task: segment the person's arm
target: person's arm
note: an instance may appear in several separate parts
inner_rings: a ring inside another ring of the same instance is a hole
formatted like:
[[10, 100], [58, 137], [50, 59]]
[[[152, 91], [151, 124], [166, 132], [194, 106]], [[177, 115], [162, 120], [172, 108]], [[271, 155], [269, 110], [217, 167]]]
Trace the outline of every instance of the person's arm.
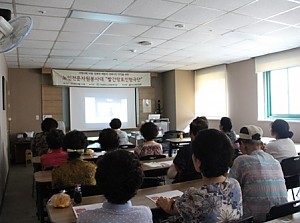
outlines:
[[173, 179], [174, 179], [178, 172], [177, 171], [174, 163], [172, 163], [172, 164], [168, 170], [167, 174], [168, 178]]
[[161, 208], [167, 213], [171, 215], [174, 215], [179, 214], [179, 213], [175, 205], [175, 203], [176, 199], [172, 198], [161, 197], [156, 201], [156, 205]]

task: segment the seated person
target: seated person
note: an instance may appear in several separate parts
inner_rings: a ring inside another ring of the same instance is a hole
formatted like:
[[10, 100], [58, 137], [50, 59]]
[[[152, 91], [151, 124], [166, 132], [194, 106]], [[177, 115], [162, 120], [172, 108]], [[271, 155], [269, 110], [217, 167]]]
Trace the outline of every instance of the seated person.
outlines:
[[[169, 178], [174, 178], [174, 179], [173, 183], [196, 179], [201, 178], [201, 174], [196, 171], [193, 164], [192, 157], [192, 152], [193, 154], [191, 143], [187, 145], [185, 145], [177, 151], [177, 154], [173, 161], [173, 163], [169, 169], [167, 174]], [[190, 132], [191, 141], [193, 141], [197, 133], [201, 130], [207, 129], [208, 127], [208, 121], [206, 118], [202, 117], [196, 117], [190, 124], [190, 129], [189, 134]]]
[[140, 146], [135, 149], [135, 153], [139, 155], [139, 157], [141, 157], [149, 155], [161, 155], [163, 154], [162, 145], [154, 140], [157, 137], [158, 133], [158, 127], [152, 122], [146, 122], [141, 126], [140, 130], [141, 134], [144, 138], [144, 141], [142, 146]]
[[134, 154], [124, 150], [116, 150], [109, 153], [106, 153], [98, 164], [96, 175], [97, 184], [107, 200], [103, 203], [103, 207], [98, 209], [86, 211], [78, 215], [77, 223], [84, 223], [88, 222], [90, 223], [109, 222], [120, 223], [124, 222], [137, 223], [143, 222], [144, 223], [152, 223], [152, 214], [150, 208], [145, 206], [132, 206], [130, 199], [134, 197], [143, 180], [143, 173], [140, 162]]
[[128, 136], [126, 132], [121, 130], [120, 128], [121, 128], [122, 123], [120, 119], [116, 118], [114, 118], [114, 120], [113, 118], [109, 124], [111, 128], [115, 130], [118, 135], [119, 139], [119, 145], [123, 145], [130, 144], [128, 141]]
[[66, 152], [62, 150], [63, 141], [64, 137], [64, 133], [60, 130], [56, 129], [52, 129], [47, 135], [46, 138], [47, 143], [49, 147], [48, 152], [47, 154], [42, 154], [40, 158], [41, 162], [41, 165], [43, 170], [55, 167], [55, 166], [59, 166], [67, 161], [67, 154]]
[[297, 154], [294, 142], [292, 140], [293, 132], [289, 131], [289, 125], [286, 121], [281, 119], [278, 119], [271, 123], [271, 135], [277, 140], [269, 142], [266, 146], [266, 152], [270, 154], [276, 159], [280, 162], [284, 159], [297, 156], [299, 154]]
[[106, 151], [111, 151], [117, 149], [119, 145], [119, 137], [116, 131], [112, 129], [108, 128], [106, 128], [101, 131], [99, 135], [98, 141], [102, 149]]
[[157, 201], [157, 205], [163, 209], [167, 213], [173, 215], [179, 215], [186, 222], [203, 222], [208, 223], [225, 222], [229, 222], [240, 219], [243, 215], [242, 198], [241, 188], [237, 180], [227, 177], [230, 161], [231, 163], [233, 149], [232, 144], [227, 136], [221, 131], [214, 129], [204, 129], [206, 130], [199, 131], [192, 143], [193, 153], [193, 162], [196, 170], [202, 174], [202, 178], [199, 182], [199, 187], [192, 187], [186, 190], [182, 196], [176, 199], [160, 197]]
[[269, 154], [262, 150], [263, 143], [261, 141], [263, 133], [262, 128], [252, 125], [246, 125], [240, 129], [239, 139], [238, 140], [241, 150], [244, 155], [238, 157], [234, 160], [233, 165], [230, 171], [229, 176], [238, 180], [241, 186], [243, 197], [243, 207], [245, 216], [253, 216], [255, 222], [264, 222], [266, 219], [266, 215], [272, 206], [279, 205], [287, 202], [287, 192], [285, 182], [280, 163]]
[[85, 133], [75, 130], [67, 133], [64, 138], [63, 145], [64, 150], [66, 150], [68, 154], [68, 161], [60, 166], [54, 168], [52, 172], [52, 188], [57, 188], [72, 187], [78, 184], [85, 185], [95, 185], [96, 183], [95, 177], [96, 169], [96, 164], [92, 162], [82, 160], [80, 156], [84, 153], [87, 143], [87, 137], [83, 134]]
[[46, 154], [48, 151], [49, 146], [47, 145], [46, 138], [47, 135], [51, 129], [57, 129], [58, 125], [58, 123], [55, 119], [51, 118], [46, 118], [42, 121], [41, 126], [42, 132], [37, 133], [35, 134], [31, 144], [31, 148], [33, 156], [41, 156], [42, 154]]

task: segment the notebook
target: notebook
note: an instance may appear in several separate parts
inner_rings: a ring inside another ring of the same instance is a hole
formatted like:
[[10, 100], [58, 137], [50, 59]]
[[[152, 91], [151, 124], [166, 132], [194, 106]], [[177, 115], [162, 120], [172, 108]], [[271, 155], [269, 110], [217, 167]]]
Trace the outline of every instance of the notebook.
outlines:
[[183, 192], [182, 192], [178, 190], [171, 190], [173, 191], [169, 191], [155, 194], [149, 195], [147, 195], [145, 196], [154, 202], [156, 202], [157, 201], [159, 197], [163, 197], [172, 198], [182, 196]]

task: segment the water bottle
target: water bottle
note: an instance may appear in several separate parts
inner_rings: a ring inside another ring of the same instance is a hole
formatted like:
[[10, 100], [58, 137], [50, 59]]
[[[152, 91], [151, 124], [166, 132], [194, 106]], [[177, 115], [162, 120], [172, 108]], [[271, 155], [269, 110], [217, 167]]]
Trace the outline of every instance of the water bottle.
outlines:
[[77, 205], [78, 204], [82, 202], [82, 198], [81, 185], [79, 184], [77, 185], [76, 185], [74, 193], [74, 201]]

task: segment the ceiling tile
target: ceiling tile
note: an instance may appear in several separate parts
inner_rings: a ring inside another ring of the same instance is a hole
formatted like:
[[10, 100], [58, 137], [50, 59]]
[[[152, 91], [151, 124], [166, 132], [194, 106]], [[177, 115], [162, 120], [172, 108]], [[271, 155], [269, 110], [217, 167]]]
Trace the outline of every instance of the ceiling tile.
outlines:
[[50, 54], [50, 56], [67, 56], [65, 57], [72, 56], [77, 56], [82, 52], [79, 50], [66, 50], [68, 51], [64, 50], [52, 50]]
[[59, 30], [61, 29], [63, 24], [65, 20], [64, 18], [60, 18], [45, 16], [36, 16], [32, 15], [29, 17], [31, 17], [33, 21], [33, 25], [32, 29], [37, 30]]
[[56, 42], [54, 45], [53, 49], [59, 49], [70, 50], [68, 49], [75, 50], [82, 50], [86, 48], [89, 44], [90, 43], [84, 42], [78, 42], [75, 44], [72, 42]]
[[50, 0], [52, 1], [46, 0], [15, 0], [16, 3], [19, 4], [29, 5], [38, 6], [52, 7], [57, 8], [70, 8], [72, 5], [74, 1], [75, 0]]
[[68, 18], [63, 28], [63, 31], [75, 32], [79, 32], [84, 33], [84, 32], [89, 33], [100, 33], [105, 29], [108, 27], [109, 23], [107, 22], [95, 21], [91, 20], [79, 19], [72, 18]]
[[160, 39], [164, 39], [166, 40], [171, 39], [182, 34], [186, 32], [187, 31], [181, 30], [170, 29], [166, 28], [154, 27], [152, 28], [141, 35], [141, 37], [157, 38], [159, 36]]
[[231, 11], [235, 9], [239, 8], [250, 3], [254, 1], [255, 0], [226, 0], [226, 4], [224, 4], [224, 0], [212, 0], [214, 1], [208, 0], [196, 0], [191, 4], [195, 4], [204, 7], [221, 10], [226, 11]]
[[285, 11], [293, 8], [299, 6], [299, 3], [291, 2], [293, 1], [279, 0], [258, 0], [260, 1], [255, 1], [251, 4], [245, 6], [241, 8], [236, 10], [235, 12], [251, 16], [254, 16], [259, 18], [263, 18], [263, 19], [274, 15]]
[[95, 42], [95, 43], [108, 44], [112, 44], [121, 46], [122, 45], [128, 42], [134, 38], [129, 36], [124, 36], [108, 35], [101, 35]]
[[19, 47], [18, 50], [19, 55], [39, 55], [43, 56], [47, 55], [46, 56], [50, 53], [50, 49], [39, 49], [25, 48]]
[[84, 11], [89, 11], [96, 12], [109, 13], [118, 14], [124, 11], [134, 0], [115, 0], [111, 1], [103, 0], [87, 0], [89, 1], [83, 0], [77, 0], [74, 2], [73, 9], [76, 9]]
[[141, 34], [151, 28], [151, 26], [138, 25], [132, 24], [122, 24], [114, 23], [113, 25], [109, 27], [109, 28], [105, 33], [105, 34], [118, 35], [133, 36], [137, 36]]
[[[179, 30], [191, 30], [197, 27], [199, 25], [186, 23], [181, 23], [174, 21], [165, 20], [159, 24], [157, 25], [160, 27], [169, 28]], [[183, 25], [183, 27], [179, 28], [174, 26], [176, 26], [177, 25]]]
[[257, 23], [238, 29], [237, 30], [237, 31], [254, 34], [258, 34], [259, 35], [263, 34], [277, 30], [282, 29], [288, 27], [286, 26], [281, 24], [269, 22], [270, 21], [262, 21]]
[[61, 17], [65, 17], [67, 16], [69, 11], [68, 9], [52, 8], [47, 8], [43, 6], [22, 5], [18, 4], [17, 3], [16, 8], [17, 14], [24, 14], [42, 16], [52, 16]]
[[298, 24], [300, 21], [300, 8], [296, 8], [296, 9], [289, 11], [274, 17], [273, 17], [268, 20], [276, 21], [277, 22], [284, 23], [292, 25]]
[[51, 41], [44, 41], [34, 40], [26, 39], [22, 42], [21, 46], [25, 48], [32, 48], [51, 49], [53, 46], [53, 42]]
[[204, 8], [194, 5], [188, 5], [188, 6], [175, 13], [169, 17], [168, 16], [168, 20], [171, 20], [185, 23], [197, 24], [199, 25], [212, 20], [223, 14], [225, 14], [225, 12], [218, 10]]
[[198, 43], [207, 41], [213, 39], [217, 37], [217, 35], [208, 34], [191, 31], [189, 31], [175, 38], [174, 39], [174, 40], [181, 41], [186, 41], [190, 43]]
[[155, 18], [158, 19], [164, 19], [166, 18], [180, 9], [185, 6], [184, 4], [159, 0], [150, 0], [152, 1], [146, 0], [136, 0], [132, 5], [125, 10], [123, 14], [125, 15], [129, 15], [141, 17]]
[[38, 30], [31, 30], [31, 31], [27, 37], [26, 37], [27, 39], [36, 40], [47, 40], [54, 41], [56, 39], [59, 32], [58, 31], [54, 31]]
[[77, 32], [61, 32], [58, 37], [57, 41], [65, 41], [72, 42], [89, 43], [91, 42], [99, 35], [97, 34], [83, 33]]

